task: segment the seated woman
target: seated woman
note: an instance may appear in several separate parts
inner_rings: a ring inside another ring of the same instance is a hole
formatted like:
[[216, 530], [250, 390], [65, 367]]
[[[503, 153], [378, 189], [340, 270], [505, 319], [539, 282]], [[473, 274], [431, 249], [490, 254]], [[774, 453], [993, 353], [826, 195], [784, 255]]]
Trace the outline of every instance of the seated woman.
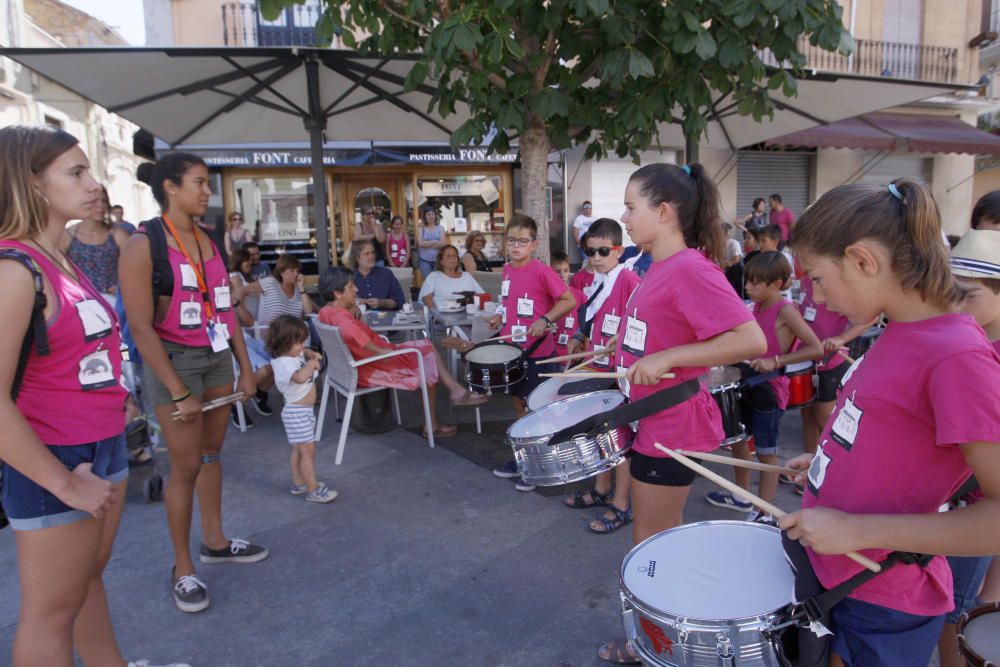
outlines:
[[435, 270], [428, 275], [419, 292], [419, 298], [427, 306], [431, 308], [439, 308], [444, 302], [458, 300], [462, 291], [473, 291], [478, 294], [485, 291], [471, 274], [463, 272], [460, 263], [457, 249], [451, 245], [446, 245], [439, 250], [435, 264]]
[[373, 242], [366, 240], [355, 240], [351, 245], [348, 257], [348, 267], [355, 272], [354, 279], [358, 291], [357, 302], [373, 309], [384, 310], [398, 310], [405, 301], [402, 287], [390, 269], [376, 265], [376, 252]]
[[[229, 257], [229, 270], [230, 286], [233, 296], [231, 305], [236, 310], [238, 321], [243, 330], [243, 336], [257, 385], [257, 391], [252, 404], [257, 412], [263, 416], [271, 415], [272, 411], [268, 403], [268, 389], [274, 385], [274, 376], [270, 357], [267, 352], [263, 341], [249, 334], [247, 328], [252, 328], [255, 322], [256, 303], [250, 304], [252, 309], [238, 296], [246, 285], [254, 283], [249, 273], [252, 267], [252, 260], [248, 251], [241, 248], [232, 252]], [[238, 425], [235, 405], [231, 409], [234, 421]], [[252, 427], [253, 423], [246, 414], [247, 427]]]
[[284, 314], [300, 317], [314, 312], [313, 302], [304, 292], [303, 277], [300, 271], [300, 262], [295, 256], [285, 253], [278, 258], [272, 275], [261, 278], [258, 282], [245, 285], [238, 293], [238, 300], [244, 300], [247, 296], [261, 295], [256, 320], [260, 326], [266, 327], [278, 316]]
[[[444, 439], [457, 433], [456, 425], [440, 423], [436, 415], [436, 385], [439, 379], [449, 391], [452, 404], [460, 406], [478, 405], [486, 401], [487, 397], [469, 392], [454, 379], [430, 340], [422, 339], [397, 345], [387, 342], [352, 313], [357, 293], [351, 270], [332, 266], [320, 278], [320, 292], [329, 303], [319, 311], [319, 322], [339, 328], [342, 337], [354, 358], [358, 360], [409, 347], [419, 349], [422, 355], [427, 383], [433, 434]], [[366, 387], [376, 386], [407, 390], [419, 390], [420, 382], [417, 360], [411, 355], [402, 355], [358, 366], [359, 386]]]
[[462, 258], [462, 265], [465, 271], [471, 274], [477, 271], [491, 272], [492, 270], [486, 257], [484, 251], [486, 244], [486, 239], [484, 235], [481, 231], [473, 230], [467, 235], [465, 241], [465, 247], [467, 251]]

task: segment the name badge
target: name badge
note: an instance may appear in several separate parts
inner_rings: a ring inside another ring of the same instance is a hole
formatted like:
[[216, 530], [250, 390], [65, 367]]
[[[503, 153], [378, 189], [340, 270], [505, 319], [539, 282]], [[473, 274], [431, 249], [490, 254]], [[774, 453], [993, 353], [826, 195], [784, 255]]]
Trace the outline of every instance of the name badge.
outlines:
[[569, 334], [565, 332], [558, 334], [557, 343], [558, 345], [563, 346], [567, 345], [569, 338]]
[[227, 323], [219, 323], [211, 324], [206, 327], [212, 350], [217, 353], [228, 350], [230, 345], [228, 344], [230, 336]]
[[399, 248], [397, 243], [392, 243], [391, 246], [391, 250], [394, 252], [398, 251]]
[[[605, 368], [609, 367], [611, 359], [610, 358], [611, 355], [606, 355], [602, 356], [597, 356], [593, 357], [592, 364], [596, 366]], [[595, 352], [604, 350], [606, 346], [602, 345], [594, 345], [594, 350]]]
[[231, 291], [229, 286], [214, 287], [214, 299], [216, 311], [229, 311], [231, 308]]
[[846, 398], [843, 406], [839, 412], [831, 430], [831, 434], [836, 441], [849, 451], [853, 446], [857, 437], [863, 415], [863, 411], [858, 407], [851, 398]]
[[521, 297], [523, 298], [518, 298], [517, 305], [517, 313], [518, 317], [524, 317], [529, 318], [533, 317], [534, 311], [534, 304], [533, 299]]
[[575, 323], [575, 318], [572, 316], [567, 316], [564, 321], [564, 327], [569, 330], [573, 330]]
[[618, 331], [621, 317], [616, 315], [606, 314], [603, 321], [601, 331], [602, 335], [609, 337], [615, 335]]
[[496, 310], [496, 314], [500, 316], [502, 324], [506, 324], [507, 319], [506, 318], [506, 308], [503, 306], [498, 306]]
[[90, 342], [105, 337], [112, 332], [112, 319], [103, 306], [93, 299], [86, 299], [75, 304], [76, 309], [84, 331], [84, 340]]
[[98, 350], [81, 358], [79, 362], [78, 380], [83, 391], [92, 391], [110, 387], [116, 384], [110, 357], [109, 350]]
[[805, 292], [800, 291], [795, 294], [795, 301], [800, 304], [804, 304], [805, 300]]
[[183, 289], [198, 291], [199, 288], [195, 272], [191, 264], [179, 264]]
[[501, 297], [504, 298], [508, 297], [509, 293], [510, 281], [508, 280], [503, 280], [501, 284]]
[[[810, 489], [814, 495], [818, 495], [821, 488], [824, 482], [828, 467], [831, 461], [829, 457], [825, 455], [823, 445], [821, 445], [818, 449], [811, 462], [808, 472], [807, 477]], [[829, 441], [824, 441], [824, 444]]]
[[647, 323], [631, 315], [627, 319], [625, 336], [622, 347], [635, 356], [644, 356], [646, 347], [647, 329]]
[[516, 343], [522, 343], [526, 342], [527, 338], [527, 326], [523, 325], [513, 325], [511, 328], [512, 337], [512, 341]]
[[803, 314], [804, 320], [810, 323], [815, 321], [817, 314], [817, 309], [813, 307], [806, 307]]
[[[627, 398], [631, 398], [630, 393], [631, 386], [629, 381], [623, 376], [617, 380], [621, 391]], [[619, 364], [616, 369], [618, 373], [622, 373], [623, 374], [627, 372], [627, 368]]]
[[196, 329], [202, 327], [202, 304], [198, 301], [193, 300], [188, 302], [182, 302], [179, 307], [179, 326], [183, 329]]

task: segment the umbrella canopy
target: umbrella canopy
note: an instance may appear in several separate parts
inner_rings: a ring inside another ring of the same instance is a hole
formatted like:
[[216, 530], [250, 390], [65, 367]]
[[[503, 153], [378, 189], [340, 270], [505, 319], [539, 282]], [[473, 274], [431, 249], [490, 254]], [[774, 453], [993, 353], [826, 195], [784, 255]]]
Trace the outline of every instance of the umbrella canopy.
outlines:
[[414, 57], [377, 58], [361, 55], [354, 51], [290, 48], [100, 48], [0, 49], [1, 53], [136, 124], [171, 145], [294, 142], [309, 138], [312, 158], [319, 268], [328, 266], [330, 249], [326, 207], [318, 204], [326, 200], [322, 153], [325, 141], [445, 141], [470, 115], [462, 105], [446, 118], [427, 111], [434, 89], [426, 83], [404, 93], [405, 78], [415, 61]]

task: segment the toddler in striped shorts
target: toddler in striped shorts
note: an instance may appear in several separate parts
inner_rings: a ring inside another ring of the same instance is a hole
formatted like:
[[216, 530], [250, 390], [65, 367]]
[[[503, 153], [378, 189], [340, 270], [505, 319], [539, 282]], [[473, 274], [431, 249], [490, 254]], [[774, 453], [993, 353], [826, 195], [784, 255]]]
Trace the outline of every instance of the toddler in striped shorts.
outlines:
[[291, 495], [304, 495], [307, 502], [328, 503], [336, 499], [338, 493], [316, 479], [314, 434], [316, 426], [314, 407], [316, 396], [315, 380], [320, 366], [321, 355], [304, 347], [309, 335], [309, 329], [302, 319], [288, 315], [281, 315], [271, 323], [267, 336], [267, 348], [272, 357], [272, 366], [276, 386], [283, 395], [285, 403], [281, 416], [289, 443], [292, 448], [290, 462], [292, 480]]

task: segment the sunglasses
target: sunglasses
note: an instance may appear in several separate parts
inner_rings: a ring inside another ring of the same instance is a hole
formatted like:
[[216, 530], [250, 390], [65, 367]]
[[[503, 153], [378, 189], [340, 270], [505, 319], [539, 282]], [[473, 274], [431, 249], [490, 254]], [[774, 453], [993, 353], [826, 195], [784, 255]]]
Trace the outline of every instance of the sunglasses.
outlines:
[[584, 254], [588, 257], [593, 257], [598, 254], [602, 257], [608, 257], [613, 250], [619, 250], [622, 246], [614, 246], [612, 247], [589, 248], [584, 249]]

